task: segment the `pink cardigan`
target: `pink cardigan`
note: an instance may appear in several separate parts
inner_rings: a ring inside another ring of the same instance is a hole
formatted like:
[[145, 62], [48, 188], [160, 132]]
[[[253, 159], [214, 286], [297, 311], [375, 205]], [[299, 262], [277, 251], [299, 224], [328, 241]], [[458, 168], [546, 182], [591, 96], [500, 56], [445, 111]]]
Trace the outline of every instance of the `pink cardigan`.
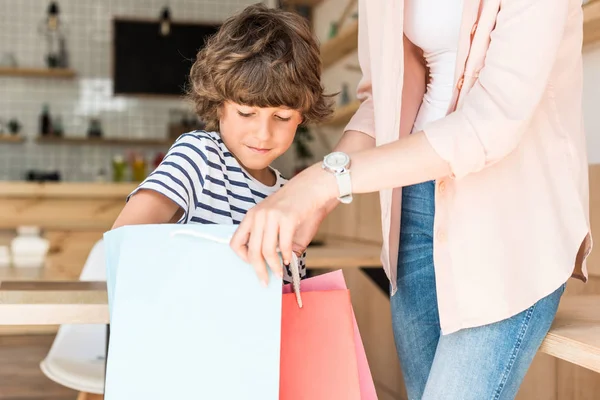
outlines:
[[[447, 334], [461, 329], [496, 322], [524, 310], [559, 287], [572, 276], [587, 282], [585, 261], [592, 247], [588, 207], [588, 167], [582, 117], [582, 17], [581, 0], [465, 0], [456, 69], [454, 96], [446, 117], [425, 126], [424, 131], [434, 149], [449, 164], [452, 175], [436, 181], [434, 258], [442, 333]], [[425, 90], [427, 76], [421, 51], [403, 36], [403, 1], [359, 0], [359, 61], [363, 74], [356, 93], [362, 104], [345, 129], [363, 132], [375, 138], [378, 146], [409, 135]], [[380, 191], [383, 238], [382, 263], [392, 285], [392, 295], [396, 292], [396, 271], [399, 232], [401, 188]]]

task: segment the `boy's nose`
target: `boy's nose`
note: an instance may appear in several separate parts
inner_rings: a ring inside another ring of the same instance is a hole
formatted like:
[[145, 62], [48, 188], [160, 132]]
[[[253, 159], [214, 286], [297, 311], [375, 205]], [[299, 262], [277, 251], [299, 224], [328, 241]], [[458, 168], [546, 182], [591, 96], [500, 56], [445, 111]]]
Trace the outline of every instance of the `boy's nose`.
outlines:
[[267, 121], [262, 121], [257, 128], [255, 134], [258, 139], [263, 140], [267, 140], [271, 137], [270, 130], [270, 123]]

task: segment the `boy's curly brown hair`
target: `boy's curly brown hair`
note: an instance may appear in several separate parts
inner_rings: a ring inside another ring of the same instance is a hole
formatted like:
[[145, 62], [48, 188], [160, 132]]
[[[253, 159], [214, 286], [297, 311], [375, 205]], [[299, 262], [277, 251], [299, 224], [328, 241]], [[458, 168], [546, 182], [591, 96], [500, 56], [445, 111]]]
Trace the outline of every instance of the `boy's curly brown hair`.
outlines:
[[187, 97], [194, 103], [196, 111], [209, 130], [218, 130], [220, 106], [226, 101], [257, 107], [286, 107], [302, 111], [303, 124], [324, 122], [333, 112], [333, 103], [330, 95], [326, 95], [321, 84], [321, 62], [318, 42], [311, 32], [306, 20], [299, 15], [279, 9], [269, 8], [260, 3], [249, 6], [239, 13], [225, 20], [217, 33], [208, 39], [205, 45], [198, 53], [191, 70]]

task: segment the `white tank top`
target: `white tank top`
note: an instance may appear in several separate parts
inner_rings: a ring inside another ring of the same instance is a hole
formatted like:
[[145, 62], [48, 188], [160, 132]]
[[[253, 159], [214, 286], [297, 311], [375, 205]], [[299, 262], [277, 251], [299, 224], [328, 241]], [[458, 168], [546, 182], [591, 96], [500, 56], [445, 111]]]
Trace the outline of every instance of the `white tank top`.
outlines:
[[446, 115], [452, 95], [454, 75], [458, 44], [463, 8], [463, 0], [405, 0], [404, 31], [409, 40], [423, 50], [425, 59], [430, 71], [430, 80], [414, 126], [413, 131], [419, 130], [428, 122], [442, 118]]

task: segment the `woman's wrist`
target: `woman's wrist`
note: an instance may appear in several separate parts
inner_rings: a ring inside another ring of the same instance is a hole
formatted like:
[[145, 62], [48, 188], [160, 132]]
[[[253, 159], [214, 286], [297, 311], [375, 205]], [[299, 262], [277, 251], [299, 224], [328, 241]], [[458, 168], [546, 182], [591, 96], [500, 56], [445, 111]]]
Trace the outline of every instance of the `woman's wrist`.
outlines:
[[335, 205], [338, 201], [339, 191], [336, 179], [333, 173], [326, 171], [322, 166], [320, 161], [309, 168], [313, 168], [311, 179], [313, 186], [320, 194], [319, 208], [335, 208]]

